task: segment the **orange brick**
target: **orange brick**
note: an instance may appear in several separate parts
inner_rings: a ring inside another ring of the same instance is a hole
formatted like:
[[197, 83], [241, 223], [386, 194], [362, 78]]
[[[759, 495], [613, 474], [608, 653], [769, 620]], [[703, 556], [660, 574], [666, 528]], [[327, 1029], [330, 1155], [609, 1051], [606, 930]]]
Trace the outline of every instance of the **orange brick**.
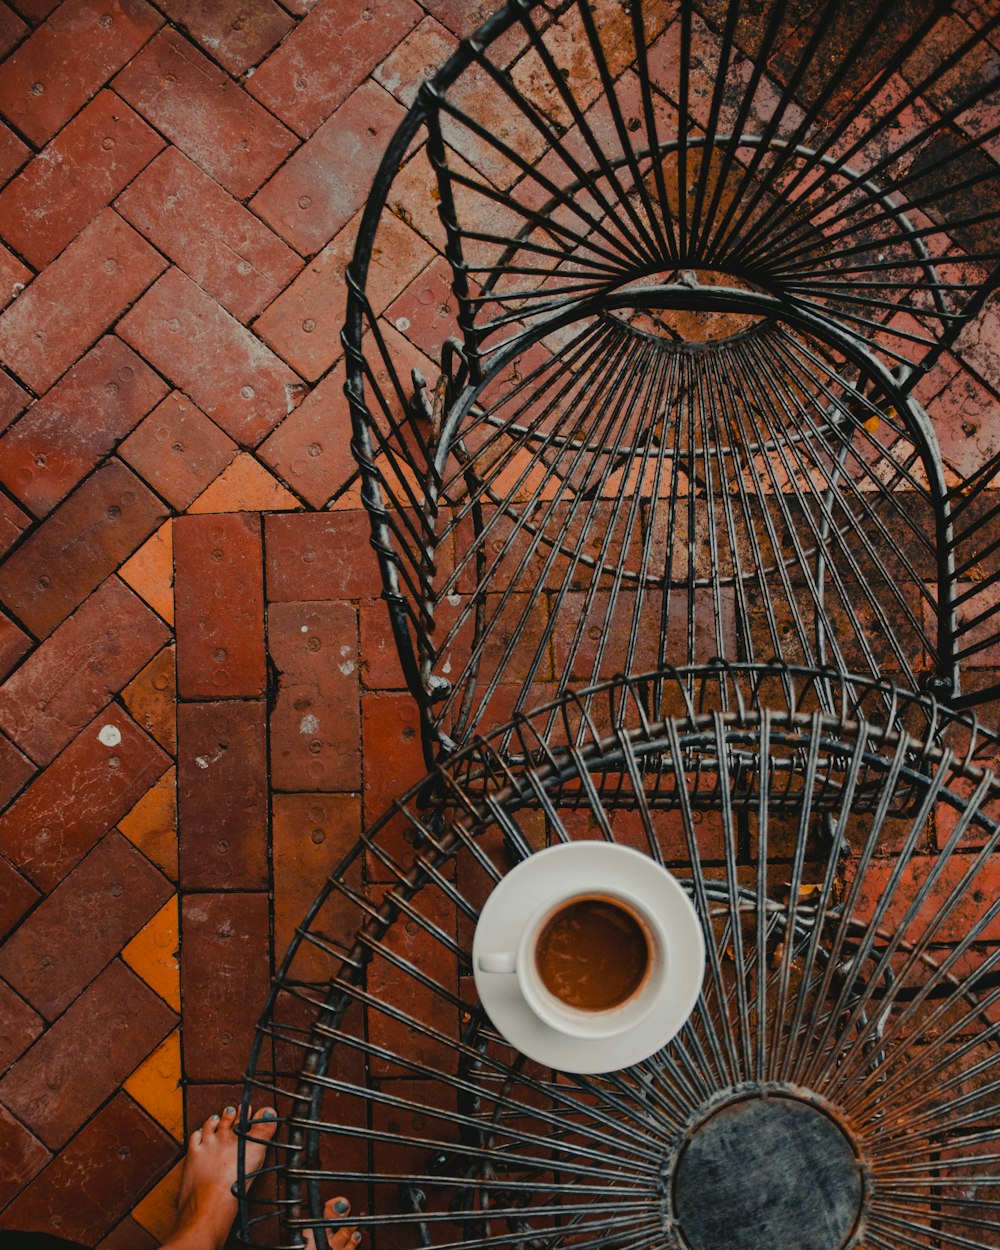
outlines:
[[173, 592], [172, 523], [168, 520], [119, 569], [119, 576], [155, 610], [168, 624], [172, 624], [174, 619]]
[[142, 796], [132, 809], [117, 821], [118, 830], [125, 836], [173, 881], [177, 881], [177, 822], [176, 769], [172, 767]]
[[123, 701], [130, 712], [144, 729], [165, 749], [172, 752], [176, 747], [176, 694], [175, 647], [171, 645], [162, 649], [138, 674], [121, 693]]

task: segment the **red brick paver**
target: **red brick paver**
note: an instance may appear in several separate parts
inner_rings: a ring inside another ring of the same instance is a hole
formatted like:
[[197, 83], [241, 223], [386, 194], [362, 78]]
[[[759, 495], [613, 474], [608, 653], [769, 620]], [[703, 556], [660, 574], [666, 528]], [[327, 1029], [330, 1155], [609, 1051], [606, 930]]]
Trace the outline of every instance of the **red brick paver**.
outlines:
[[[106, 1250], [152, 1250], [159, 1238], [148, 1213], [134, 1207], [178, 1161], [183, 1134], [236, 1094], [271, 973], [326, 874], [354, 844], [361, 828], [424, 772], [416, 706], [404, 690], [356, 476], [340, 331], [347, 301], [344, 278], [373, 176], [388, 140], [429, 71], [496, 6], [493, 0], [13, 0], [0, 4], [0, 1021], [0, 1225], [54, 1232]], [[415, 144], [377, 238], [365, 289], [403, 380], [417, 367], [433, 382], [435, 356], [450, 325], [445, 236], [427, 150]], [[992, 307], [920, 387], [948, 459], [967, 472], [1000, 447], [993, 413], [1000, 390], [1000, 318]], [[504, 183], [517, 171], [474, 135], [449, 130], [457, 173]], [[495, 131], [531, 160], [539, 142], [513, 109], [496, 109]], [[537, 64], [519, 63], [513, 34], [500, 45], [516, 81], [536, 92]], [[349, 940], [352, 911], [332, 903], [323, 922], [331, 940]], [[509, 229], [509, 213], [481, 200], [482, 234]], [[475, 71], [461, 89], [489, 101], [495, 88]], [[971, 683], [997, 681], [995, 657], [980, 657]], [[400, 1045], [408, 1039], [381, 1021], [371, 1041]], [[372, 988], [394, 989], [391, 968], [373, 969]], [[987, 124], [976, 112], [956, 121], [974, 136]], [[570, 27], [558, 32], [557, 60], [573, 49]], [[301, 971], [324, 975], [323, 962], [306, 954]], [[621, 22], [623, 6], [602, 0], [597, 8]], [[571, 622], [556, 635], [556, 670]], [[471, 264], [493, 245], [471, 242]], [[451, 1008], [433, 1024], [457, 1028]], [[538, 97], [559, 121], [558, 101]]]

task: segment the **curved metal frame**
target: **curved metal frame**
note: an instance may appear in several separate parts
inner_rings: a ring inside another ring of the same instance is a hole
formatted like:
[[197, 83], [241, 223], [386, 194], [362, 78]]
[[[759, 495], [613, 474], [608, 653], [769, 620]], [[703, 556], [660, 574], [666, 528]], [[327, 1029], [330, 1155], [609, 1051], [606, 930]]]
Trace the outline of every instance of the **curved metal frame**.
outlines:
[[[486, 1246], [509, 1244], [645, 1247], [676, 1242], [676, 1160], [720, 1108], [778, 1097], [823, 1110], [863, 1163], [865, 1192], [850, 1246], [983, 1247], [997, 1177], [1000, 950], [993, 939], [1000, 905], [982, 885], [1000, 838], [1000, 783], [976, 758], [996, 754], [998, 740], [927, 700], [868, 683], [767, 667], [656, 674], [604, 687], [606, 715], [598, 722], [579, 697], [561, 701], [563, 735], [553, 735], [547, 709], [520, 721], [436, 771], [434, 805], [420, 806], [420, 787], [398, 802], [334, 872], [297, 933], [261, 1024], [243, 1102], [276, 1097], [282, 1110], [276, 1196], [241, 1203], [242, 1235], [254, 1244], [295, 1245], [302, 1230], [356, 1222], [372, 1235], [391, 1214], [391, 1245]], [[710, 955], [702, 999], [682, 1033], [652, 1059], [607, 1077], [558, 1078], [510, 1051], [478, 1010], [470, 979], [448, 982], [468, 965], [466, 940], [487, 892], [511, 866], [547, 843], [582, 837], [627, 841], [685, 876], [706, 935]], [[337, 899], [356, 920], [355, 938], [332, 939], [325, 925]], [[321, 1216], [332, 1186], [351, 1195], [355, 1210], [341, 1222]], [[346, 1167], [325, 1149], [351, 1151], [351, 1142], [368, 1142], [375, 1160]], [[299, 1058], [297, 1078], [272, 1076], [269, 1047]], [[362, 890], [350, 878], [362, 858], [384, 887]], [[527, 764], [512, 770], [506, 737], [519, 736]], [[928, 821], [937, 814], [936, 847], [927, 843]], [[273, 1222], [280, 1214], [293, 1240], [284, 1241]], [[400, 836], [401, 819], [416, 836], [411, 848]], [[687, 712], [661, 720], [679, 697]], [[820, 693], [844, 714], [821, 712]]]
[[[877, 417], [869, 392], [878, 389], [878, 404], [893, 407], [903, 434], [898, 458], [886, 457], [886, 471], [908, 482], [907, 456], [919, 455], [929, 488], [917, 507], [926, 511], [914, 529], [934, 527], [933, 573], [913, 578], [909, 588], [922, 606], [907, 608], [911, 620], [891, 648], [896, 654], [919, 654], [926, 632], [914, 614], [931, 613], [934, 623], [929, 677], [938, 694], [971, 703], [983, 695], [960, 695], [958, 663], [990, 644], [967, 638], [982, 622], [975, 603], [987, 604], [1000, 570], [969, 588], [957, 585], [956, 568], [967, 570], [992, 552], [988, 523], [962, 528], [956, 536], [953, 517], [992, 477], [983, 475], [949, 490], [933, 432], [933, 423], [909, 395], [922, 370], [950, 345], [967, 317], [977, 314], [1000, 270], [980, 282], [947, 282], [941, 267], [971, 258], [946, 249], [938, 256], [927, 246], [949, 227], [961, 229], [994, 218], [951, 214], [951, 222], [926, 216], [946, 204], [946, 191], [924, 189], [907, 200], [898, 177], [882, 184], [902, 157], [920, 158], [921, 144], [997, 85], [975, 83], [940, 120], [887, 155], [871, 155], [872, 136], [885, 135], [900, 112], [970, 55], [970, 42], [945, 56], [877, 119], [850, 132], [850, 124], [873, 104], [946, 6], [941, 3], [900, 38], [895, 52], [848, 108], [835, 113], [820, 143], [805, 142], [824, 118], [824, 106], [853, 74], [851, 55], [861, 55], [879, 12], [866, 19], [842, 65], [821, 75], [815, 99], [803, 112], [794, 102], [791, 86], [756, 133], [745, 128], [751, 110], [759, 105], [762, 64], [737, 102], [736, 128], [724, 133], [724, 73], [711, 91], [710, 124], [696, 135], [684, 107], [680, 110], [677, 137], [662, 138], [643, 33], [644, 7], [631, 7], [640, 118], [636, 124], [644, 142], [635, 146], [616, 95], [617, 80], [602, 61], [602, 44], [586, 5], [568, 4], [561, 17], [579, 21], [612, 119], [603, 147], [544, 43], [531, 0], [512, 0], [425, 83], [387, 151], [362, 220], [348, 281], [348, 311], [344, 334], [353, 449], [360, 468], [395, 639], [410, 690], [420, 703], [427, 762], [465, 740], [479, 722], [468, 698], [451, 692], [434, 632], [446, 595], [457, 593], [447, 567], [441, 575], [438, 509], [442, 481], [463, 476], [488, 487], [462, 440], [469, 435], [474, 401], [493, 385], [493, 409], [504, 402], [498, 383], [509, 367], [567, 327], [627, 306], [773, 317], [798, 334], [806, 333], [819, 356], [834, 349], [838, 382], [852, 402]], [[439, 193], [461, 344], [447, 345], [435, 407], [426, 402], [419, 377], [413, 390], [398, 374], [365, 296], [367, 267], [395, 175], [423, 130]], [[722, 224], [732, 238], [734, 215], [745, 223], [765, 193], [749, 185], [763, 174], [781, 181], [781, 199], [769, 207], [777, 226], [800, 238], [802, 203], [827, 214], [837, 212], [850, 259], [842, 270], [820, 257], [811, 278], [782, 281], [761, 266], [750, 268], [720, 245], [707, 249], [707, 230], [687, 229], [683, 195], [672, 209], [661, 166], [665, 156], [690, 172], [697, 205], [711, 215], [723, 211]], [[564, 135], [528, 100], [519, 98], [510, 78], [492, 63], [488, 49], [501, 34], [520, 28], [578, 135], [583, 155], [569, 151]], [[476, 71], [560, 160], [558, 171], [520, 154], [475, 118], [460, 94], [466, 73]], [[474, 168], [470, 174], [453, 167], [451, 145], [463, 146], [452, 130], [463, 127], [523, 175], [519, 184], [549, 192], [549, 201], [532, 206], [518, 189], [494, 188]], [[549, 295], [542, 279], [580, 237], [565, 222], [555, 224], [559, 207], [593, 231], [602, 230], [605, 269]], [[863, 616], [838, 580], [836, 562], [822, 558], [822, 539], [837, 527], [819, 519], [810, 557], [819, 577], [808, 610], [817, 612], [817, 637], [837, 639], [823, 601], [841, 600], [855, 634], [864, 634]], [[456, 201], [459, 190], [519, 213], [523, 224], [510, 238], [467, 228]], [[911, 311], [933, 321], [936, 315], [943, 330], [928, 336], [905, 328], [894, 347], [878, 312], [906, 306], [898, 298], [903, 288], [925, 287], [930, 302]], [[837, 4], [827, 4], [816, 14], [793, 78], [800, 85], [838, 20]], [[839, 466], [827, 477], [825, 512], [858, 498], [858, 483], [849, 481], [857, 456], [845, 445]], [[740, 0], [729, 3], [718, 44], [718, 65], [734, 63], [739, 51]], [[483, 599], [488, 589], [473, 577], [478, 602], [462, 611], [474, 623], [470, 665], [490, 644]], [[691, 4], [681, 5], [680, 98], [687, 100], [693, 61]], [[734, 290], [693, 284], [688, 271], [700, 265], [770, 289]], [[959, 168], [955, 163], [976, 143], [926, 158], [919, 179]], [[783, 22], [781, 4], [761, 18], [761, 50], [773, 47]], [[475, 268], [462, 250], [466, 238], [499, 250], [485, 267]], [[894, 540], [874, 521], [874, 508], [854, 518], [860, 542], [869, 528], [890, 548]], [[723, 210], [720, 187], [731, 175], [750, 200]], [[889, 587], [866, 587], [860, 598], [874, 605], [879, 631], [887, 626], [876, 603], [899, 592]], [[735, 639], [717, 650], [724, 659], [769, 658]], [[466, 556], [484, 540], [479, 503], [472, 506]], [[891, 249], [881, 229], [889, 228], [910, 259], [875, 257], [873, 248]], [[501, 277], [522, 273], [529, 285], [520, 294], [500, 290]], [[658, 659], [686, 663], [704, 657], [687, 648]], [[652, 286], [642, 277], [673, 269], [680, 277]], [[823, 642], [801, 657], [816, 664], [828, 660]], [[906, 526], [892, 553], [894, 560], [913, 538]], [[544, 696], [526, 686], [516, 707]], [[901, 276], [891, 266], [915, 266], [916, 279]], [[382, 394], [373, 374], [378, 368], [390, 377]], [[897, 676], [916, 684], [918, 670], [899, 669]], [[962, 171], [968, 185], [978, 186], [985, 176]], [[914, 347], [924, 347], [924, 362], [907, 361]], [[857, 277], [879, 272], [859, 294]], [[998, 262], [1000, 249], [971, 259]], [[619, 224], [602, 227], [598, 209]], [[896, 486], [881, 489], [881, 507]], [[861, 220], [878, 237], [865, 239]], [[897, 363], [891, 372], [876, 353]]]

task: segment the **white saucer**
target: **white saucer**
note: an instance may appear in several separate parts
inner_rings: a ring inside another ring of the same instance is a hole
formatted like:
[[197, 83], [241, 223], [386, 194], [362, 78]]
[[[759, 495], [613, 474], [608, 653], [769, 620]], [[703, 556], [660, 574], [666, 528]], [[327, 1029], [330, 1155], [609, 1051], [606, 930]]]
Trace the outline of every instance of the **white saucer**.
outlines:
[[[551, 846], [517, 865], [495, 888], [483, 908], [474, 937], [472, 959], [475, 981], [483, 1008], [498, 1031], [525, 1056], [564, 1072], [598, 1074], [630, 1066], [653, 1054], [673, 1038], [690, 1015], [700, 992], [705, 966], [704, 939], [695, 909], [677, 880], [648, 856], [627, 847], [592, 840]], [[577, 1039], [549, 1027], [527, 1006], [514, 975], [479, 972], [479, 955], [515, 950], [526, 923], [556, 890], [572, 889], [576, 880], [582, 892], [599, 884], [632, 892], [660, 917], [669, 935], [666, 965], [666, 988], [660, 1003], [631, 1031], [606, 1039]]]

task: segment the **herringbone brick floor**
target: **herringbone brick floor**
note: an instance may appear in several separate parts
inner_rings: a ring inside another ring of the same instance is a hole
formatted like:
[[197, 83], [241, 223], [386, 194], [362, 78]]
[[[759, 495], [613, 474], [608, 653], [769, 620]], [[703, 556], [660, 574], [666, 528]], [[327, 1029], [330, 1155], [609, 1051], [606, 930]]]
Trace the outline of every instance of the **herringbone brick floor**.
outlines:
[[[494, 6], [486, 0], [14, 0], [0, 9], [0, 680], [0, 1225], [52, 1231], [107, 1249], [152, 1247], [168, 1225], [183, 1134], [236, 1093], [269, 974], [329, 865], [422, 770], [415, 713], [395, 661], [352, 459], [338, 334], [344, 307], [343, 273], [374, 168], [418, 81]], [[923, 386], [946, 456], [968, 473], [1000, 447], [1000, 315], [994, 307]], [[394, 252], [380, 259], [383, 308], [405, 294], [402, 331], [426, 351], [442, 297], [440, 235], [428, 204], [401, 211]], [[993, 681], [1000, 657], [983, 654], [977, 680]]]

